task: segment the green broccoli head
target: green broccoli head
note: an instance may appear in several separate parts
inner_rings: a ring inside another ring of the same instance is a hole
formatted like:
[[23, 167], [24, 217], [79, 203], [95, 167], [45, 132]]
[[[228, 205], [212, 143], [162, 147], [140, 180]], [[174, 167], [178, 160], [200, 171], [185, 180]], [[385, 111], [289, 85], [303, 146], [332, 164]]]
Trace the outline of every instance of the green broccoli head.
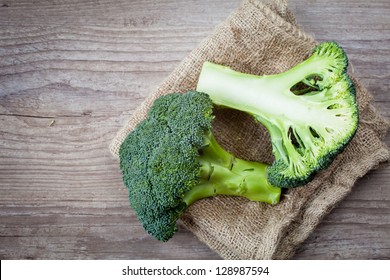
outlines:
[[156, 99], [147, 116], [127, 137], [120, 148], [120, 167], [122, 171], [124, 183], [128, 189], [129, 201], [146, 231], [161, 241], [167, 241], [173, 236], [177, 229], [176, 222], [189, 205], [200, 199], [213, 196], [219, 194], [241, 196], [257, 201], [262, 201], [273, 204], [278, 202], [280, 197], [280, 189], [270, 185], [266, 179], [266, 165], [236, 158], [231, 154], [220, 147], [211, 133], [213, 104], [208, 95], [193, 91], [182, 94], [174, 93]]
[[353, 137], [358, 127], [358, 110], [356, 102], [354, 85], [347, 73], [348, 59], [343, 49], [336, 42], [325, 42], [315, 47], [310, 57], [306, 60], [285, 72], [279, 74], [267, 76], [257, 76], [237, 72], [226, 67], [206, 62], [202, 69], [197, 88], [198, 91], [206, 92], [216, 104], [237, 109], [249, 113], [266, 127], [270, 134], [275, 160], [267, 171], [269, 182], [274, 185], [287, 188], [300, 186], [309, 182], [319, 170], [326, 168], [333, 160], [336, 155], [340, 153]]

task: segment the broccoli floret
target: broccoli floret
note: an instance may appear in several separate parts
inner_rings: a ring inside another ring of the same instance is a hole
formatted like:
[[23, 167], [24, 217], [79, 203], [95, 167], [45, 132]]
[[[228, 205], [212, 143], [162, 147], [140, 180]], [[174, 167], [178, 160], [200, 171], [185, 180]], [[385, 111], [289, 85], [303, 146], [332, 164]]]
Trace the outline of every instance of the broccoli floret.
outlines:
[[280, 200], [281, 189], [270, 185], [266, 178], [266, 171], [267, 165], [237, 158], [222, 148], [217, 142], [212, 133], [213, 103], [207, 94], [192, 91], [182, 94], [174, 93], [163, 96], [157, 99], [149, 111], [147, 118], [138, 125], [127, 137], [120, 148], [120, 167], [122, 171], [124, 184], [127, 186], [130, 203], [147, 232], [162, 241], [167, 241], [173, 236], [177, 229], [176, 222], [184, 211], [195, 201], [220, 194], [246, 197], [250, 200], [275, 204]]
[[268, 179], [270, 183], [276, 186], [288, 188], [300, 186], [305, 184], [312, 180], [316, 172], [329, 166], [337, 154], [341, 152], [355, 134], [358, 126], [358, 110], [355, 95], [355, 88], [347, 73], [348, 59], [343, 49], [336, 42], [325, 42], [314, 47], [311, 57], [287, 71], [276, 75], [262, 76], [240, 73], [226, 67], [208, 62], [204, 63], [197, 86], [197, 91], [208, 93], [215, 104], [240, 110], [250, 114], [267, 128], [270, 134], [275, 159], [273, 163], [267, 170]]

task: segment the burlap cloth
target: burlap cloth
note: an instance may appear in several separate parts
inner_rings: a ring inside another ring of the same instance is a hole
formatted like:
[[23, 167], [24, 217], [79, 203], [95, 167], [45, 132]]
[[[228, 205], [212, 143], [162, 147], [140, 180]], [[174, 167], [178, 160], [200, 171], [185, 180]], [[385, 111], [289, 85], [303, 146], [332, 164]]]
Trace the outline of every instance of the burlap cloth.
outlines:
[[[355, 79], [360, 116], [360, 124], [356, 135], [341, 155], [340, 154], [329, 168], [319, 173], [313, 181], [306, 186], [288, 191], [277, 206], [271, 206], [264, 203], [251, 202], [243, 198], [219, 196], [199, 201], [192, 205], [182, 217], [181, 222], [203, 242], [225, 259], [286, 259], [292, 257], [296, 249], [309, 235], [327, 213], [350, 192], [356, 180], [390, 157], [388, 147], [382, 142], [390, 123], [380, 116], [371, 104], [371, 97], [364, 87]], [[195, 88], [203, 61], [210, 61], [229, 66], [238, 71], [256, 74], [273, 74], [286, 70], [308, 57], [316, 41], [299, 29], [292, 13], [287, 6], [286, 1], [268, 1], [244, 0], [240, 6], [188, 55], [147, 100], [138, 108], [130, 119], [117, 134], [110, 146], [111, 153], [117, 158], [120, 145], [126, 136], [145, 116], [154, 99], [161, 95], [173, 92], [183, 92]], [[214, 134], [223, 147], [242, 158], [270, 163], [273, 159], [269, 137], [264, 128], [245, 114], [227, 109], [218, 109], [214, 125]]]

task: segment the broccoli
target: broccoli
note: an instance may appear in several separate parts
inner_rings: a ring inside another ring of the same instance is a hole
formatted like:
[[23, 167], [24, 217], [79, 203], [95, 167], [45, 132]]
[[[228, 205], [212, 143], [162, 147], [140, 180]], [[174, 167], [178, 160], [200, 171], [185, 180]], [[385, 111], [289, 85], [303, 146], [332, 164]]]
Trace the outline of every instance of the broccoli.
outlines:
[[207, 93], [216, 105], [233, 108], [251, 114], [255, 120], [263, 124], [269, 132], [273, 149], [274, 160], [271, 166], [267, 168], [267, 178], [272, 185], [287, 188], [300, 186], [308, 183], [318, 171], [329, 166], [337, 154], [341, 152], [353, 137], [358, 127], [358, 111], [355, 94], [355, 88], [347, 73], [348, 59], [343, 49], [336, 42], [325, 42], [316, 46], [309, 58], [283, 73], [266, 76], [259, 76], [237, 72], [227, 67], [207, 62], [203, 65], [196, 90]]
[[208, 95], [194, 91], [181, 94], [173, 93], [157, 98], [148, 113], [147, 118], [141, 122], [137, 126], [127, 137], [120, 147], [120, 165], [124, 183], [128, 190], [130, 204], [147, 232], [159, 240], [166, 241], [172, 237], [177, 229], [176, 222], [184, 211], [195, 201], [220, 194], [246, 197], [250, 200], [276, 204], [280, 200], [281, 189], [272, 185], [267, 181], [266, 174], [267, 165], [236, 158], [218, 144], [212, 132], [213, 104]]

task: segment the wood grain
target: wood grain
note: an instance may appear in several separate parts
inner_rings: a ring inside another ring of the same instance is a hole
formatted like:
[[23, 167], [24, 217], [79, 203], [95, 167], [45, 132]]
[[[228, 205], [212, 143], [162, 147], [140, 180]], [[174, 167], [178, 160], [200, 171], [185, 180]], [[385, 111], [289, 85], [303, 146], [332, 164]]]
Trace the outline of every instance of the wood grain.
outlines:
[[[236, 0], [220, 1], [180, 1], [166, 0], [156, 1], [68, 0], [41, 1], [1, 0], [0, 5], [0, 259], [219, 259], [218, 255], [182, 227], [171, 241], [164, 243], [156, 242], [144, 232], [128, 204], [126, 192], [122, 184], [117, 162], [109, 155], [108, 146], [114, 134], [137, 107], [193, 48], [241, 2]], [[341, 43], [349, 54], [355, 74], [371, 92], [376, 106], [383, 115], [390, 117], [390, 4], [388, 0], [370, 2], [359, 0], [338, 1], [290, 0], [290, 6], [304, 30], [319, 40], [335, 40]], [[352, 193], [328, 216], [302, 246], [294, 258], [301, 259], [390, 259], [390, 167], [387, 163], [358, 181]], [[385, 141], [390, 146], [390, 136]]]

